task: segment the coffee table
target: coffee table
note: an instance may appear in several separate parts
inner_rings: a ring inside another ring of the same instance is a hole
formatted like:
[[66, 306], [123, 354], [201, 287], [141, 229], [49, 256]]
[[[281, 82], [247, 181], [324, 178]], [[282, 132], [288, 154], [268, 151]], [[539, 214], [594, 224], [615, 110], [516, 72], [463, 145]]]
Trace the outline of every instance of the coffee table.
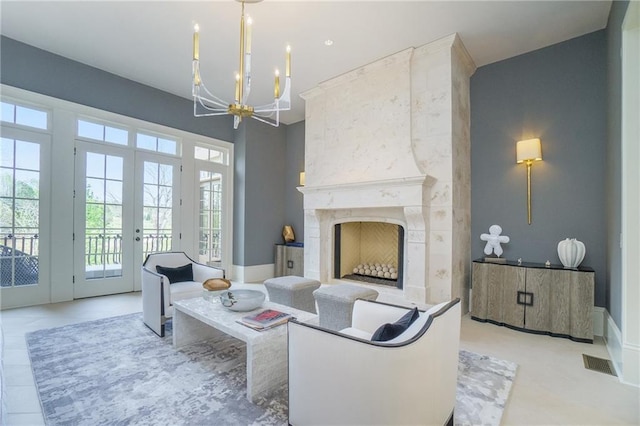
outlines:
[[[174, 311], [173, 316], [173, 346], [177, 348], [193, 343], [213, 338], [221, 332], [240, 340], [246, 343], [247, 361], [247, 398], [252, 402], [257, 402], [258, 398], [267, 395], [282, 385], [288, 382], [287, 325], [282, 325], [263, 331], [257, 331], [235, 322], [251, 312], [236, 312], [228, 310], [219, 303], [212, 303], [199, 296], [198, 298], [180, 300], [173, 302]], [[259, 310], [270, 308], [284, 312], [291, 313], [298, 321], [305, 322], [316, 317], [314, 314], [271, 302], [265, 301]]]

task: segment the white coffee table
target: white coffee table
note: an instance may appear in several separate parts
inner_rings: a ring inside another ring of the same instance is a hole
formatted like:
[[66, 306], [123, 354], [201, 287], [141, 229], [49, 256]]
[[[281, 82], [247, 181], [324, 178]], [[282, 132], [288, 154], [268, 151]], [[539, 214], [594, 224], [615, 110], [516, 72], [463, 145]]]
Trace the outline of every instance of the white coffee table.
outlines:
[[[269, 394], [288, 381], [287, 325], [281, 325], [265, 331], [257, 331], [235, 322], [250, 312], [234, 312], [225, 308], [219, 303], [213, 303], [202, 298], [203, 297], [174, 301], [173, 326], [173, 345], [177, 348], [196, 342], [210, 339], [222, 332], [246, 343], [247, 361], [247, 399], [256, 403], [259, 397]], [[269, 308], [292, 314], [298, 321], [305, 322], [317, 316], [308, 312], [266, 301], [259, 309], [265, 309]]]

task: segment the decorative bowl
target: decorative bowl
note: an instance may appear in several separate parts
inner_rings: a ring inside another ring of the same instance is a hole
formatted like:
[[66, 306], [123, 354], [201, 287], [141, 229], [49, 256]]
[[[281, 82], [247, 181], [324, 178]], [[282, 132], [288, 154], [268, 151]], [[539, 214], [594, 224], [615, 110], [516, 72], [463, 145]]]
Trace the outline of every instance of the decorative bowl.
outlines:
[[225, 291], [220, 294], [220, 300], [223, 306], [232, 311], [244, 312], [253, 310], [261, 306], [266, 297], [264, 293], [256, 290], [244, 290], [229, 290]]

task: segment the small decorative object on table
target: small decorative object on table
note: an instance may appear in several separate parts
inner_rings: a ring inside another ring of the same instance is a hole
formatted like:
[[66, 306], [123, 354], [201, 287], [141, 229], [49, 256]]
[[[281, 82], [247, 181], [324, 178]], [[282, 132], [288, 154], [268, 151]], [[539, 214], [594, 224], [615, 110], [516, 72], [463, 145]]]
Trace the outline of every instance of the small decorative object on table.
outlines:
[[263, 292], [255, 290], [241, 290], [225, 291], [220, 295], [220, 300], [223, 306], [232, 311], [242, 312], [254, 310], [261, 306], [264, 301], [266, 296]]
[[485, 261], [498, 262], [506, 262], [506, 260], [500, 258], [503, 252], [503, 250], [500, 244], [503, 243], [508, 243], [511, 239], [507, 236], [501, 236], [502, 228], [498, 225], [495, 224], [489, 227], [489, 234], [484, 233], [479, 237], [483, 241], [487, 241], [484, 249], [484, 253], [488, 256], [495, 252], [495, 257], [485, 257]]
[[545, 263], [545, 267], [550, 268], [551, 266], [551, 264], [549, 260], [548, 259]]
[[214, 303], [218, 302], [219, 300], [218, 296], [224, 291], [229, 289], [231, 287], [231, 283], [229, 280], [222, 278], [214, 278], [208, 279], [203, 283], [203, 298]]
[[249, 327], [260, 331], [268, 329], [285, 323], [292, 318], [291, 314], [271, 309], [266, 309], [255, 314], [244, 316], [237, 322]]
[[295, 241], [295, 237], [293, 228], [289, 225], [285, 225], [282, 232], [283, 238], [285, 242], [285, 243], [289, 243]]
[[571, 239], [567, 238], [559, 242], [557, 248], [559, 259], [565, 268], [577, 268], [584, 258], [586, 252], [585, 245], [580, 241], [574, 238]]

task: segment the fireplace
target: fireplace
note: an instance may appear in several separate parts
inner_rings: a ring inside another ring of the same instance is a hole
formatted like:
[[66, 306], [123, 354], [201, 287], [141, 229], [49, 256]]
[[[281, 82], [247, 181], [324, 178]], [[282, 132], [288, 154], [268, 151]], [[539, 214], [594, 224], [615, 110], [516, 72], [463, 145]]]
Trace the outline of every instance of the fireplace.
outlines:
[[[467, 312], [470, 269], [470, 179], [469, 78], [476, 68], [460, 40], [455, 34], [417, 48], [410, 48], [327, 81], [301, 95], [306, 102], [305, 143], [305, 186], [298, 189], [304, 194], [305, 276], [328, 284], [342, 281], [343, 265], [340, 260], [340, 272], [336, 274], [336, 251], [342, 251], [342, 245], [337, 245], [335, 226], [350, 223], [378, 222], [401, 226], [404, 235], [397, 268], [402, 271], [397, 283], [401, 297], [409, 301], [432, 304], [461, 297], [463, 312]], [[359, 263], [392, 263], [362, 258]]]
[[334, 224], [334, 272], [333, 277], [337, 279], [350, 280], [394, 287], [402, 290], [404, 247], [404, 228], [396, 224], [384, 222], [371, 222], [354, 221]]

